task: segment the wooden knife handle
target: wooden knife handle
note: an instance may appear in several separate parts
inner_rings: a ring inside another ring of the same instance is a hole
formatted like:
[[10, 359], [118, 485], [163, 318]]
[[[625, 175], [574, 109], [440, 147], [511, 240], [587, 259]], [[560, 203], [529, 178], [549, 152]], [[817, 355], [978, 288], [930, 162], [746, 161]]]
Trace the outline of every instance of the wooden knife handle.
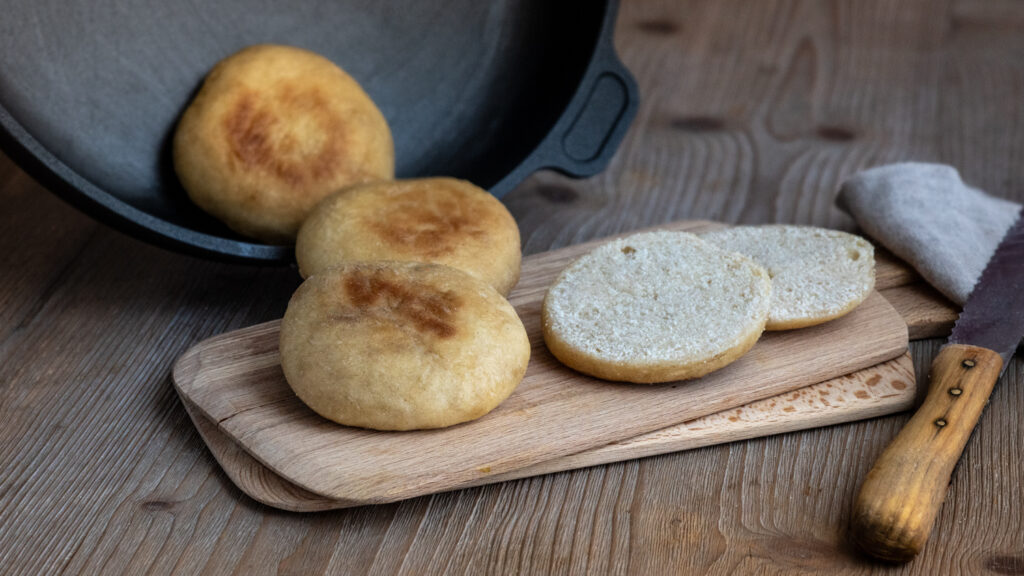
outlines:
[[989, 398], [1002, 366], [1002, 359], [998, 354], [985, 348], [950, 343], [942, 348], [931, 367], [931, 381], [925, 401], [880, 457], [865, 478], [854, 507], [851, 523], [853, 539], [865, 553], [880, 559], [899, 562], [909, 561], [919, 552], [926, 542], [946, 493], [952, 472]]

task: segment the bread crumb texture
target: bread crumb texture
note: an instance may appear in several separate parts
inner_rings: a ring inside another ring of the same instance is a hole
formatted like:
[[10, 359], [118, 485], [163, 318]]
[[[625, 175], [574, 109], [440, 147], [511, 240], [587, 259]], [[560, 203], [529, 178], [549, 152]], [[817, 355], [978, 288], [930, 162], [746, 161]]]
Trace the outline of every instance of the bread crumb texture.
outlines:
[[701, 234], [703, 239], [721, 248], [746, 255], [767, 269], [772, 278], [772, 300], [767, 330], [777, 330], [804, 327], [835, 319], [851, 311], [865, 299], [874, 288], [874, 250], [871, 244], [859, 236], [839, 231], [810, 227], [783, 225], [729, 228]]
[[728, 363], [750, 348], [763, 330], [770, 302], [771, 286], [767, 272], [748, 258], [718, 248], [689, 233], [662, 231], [636, 234], [601, 246], [568, 266], [549, 289], [544, 302], [543, 321], [545, 340], [554, 355], [565, 364], [596, 377], [637, 382], [656, 382], [695, 377]]

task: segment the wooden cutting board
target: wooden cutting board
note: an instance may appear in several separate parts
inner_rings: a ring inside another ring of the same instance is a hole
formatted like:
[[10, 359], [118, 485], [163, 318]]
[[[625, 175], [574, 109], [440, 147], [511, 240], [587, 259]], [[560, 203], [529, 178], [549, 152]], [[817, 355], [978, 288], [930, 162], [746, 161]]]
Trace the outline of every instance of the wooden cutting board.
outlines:
[[[845, 376], [646, 434], [504, 474], [484, 478], [489, 483], [673, 452], [770, 435], [843, 423], [899, 412], [910, 408], [915, 401], [916, 390], [913, 366], [909, 353], [901, 357]], [[261, 503], [284, 510], [310, 512], [344, 508], [345, 504], [305, 490], [285, 480], [245, 452], [192, 405], [185, 402], [185, 407], [201, 436], [228, 477], [248, 496]], [[884, 252], [876, 252], [876, 287], [904, 318], [912, 339], [947, 335], [957, 314], [955, 307], [927, 285], [905, 264]]]
[[[799, 430], [832, 425], [889, 414], [909, 409], [914, 403], [916, 394], [914, 367], [909, 352], [899, 358], [841, 377], [628, 439], [506, 473], [482, 478], [473, 486], [621, 461]], [[186, 402], [185, 407], [201, 436], [229, 478], [244, 492], [256, 501], [280, 509], [301, 512], [321, 511], [347, 507], [346, 503], [321, 496], [288, 482], [245, 452], [195, 407]]]
[[[522, 281], [509, 298], [523, 319], [534, 347], [527, 375], [514, 394], [492, 413], [474, 422], [442, 430], [388, 433], [342, 427], [321, 419], [295, 398], [282, 377], [277, 356], [277, 321], [210, 338], [185, 353], [174, 366], [174, 381], [180, 395], [261, 463], [297, 486], [346, 505], [386, 502], [478, 483], [485, 479], [615, 442], [854, 372], [901, 355], [906, 350], [907, 326], [885, 299], [875, 294], [849, 316], [823, 325], [797, 331], [767, 334], [741, 361], [697, 381], [655, 386], [637, 386], [590, 379], [563, 367], [547, 353], [540, 336], [539, 307], [548, 284], [569, 261], [594, 247], [592, 243], [532, 256], [524, 261]], [[713, 227], [709, 222], [677, 223], [676, 228], [698, 230]]]

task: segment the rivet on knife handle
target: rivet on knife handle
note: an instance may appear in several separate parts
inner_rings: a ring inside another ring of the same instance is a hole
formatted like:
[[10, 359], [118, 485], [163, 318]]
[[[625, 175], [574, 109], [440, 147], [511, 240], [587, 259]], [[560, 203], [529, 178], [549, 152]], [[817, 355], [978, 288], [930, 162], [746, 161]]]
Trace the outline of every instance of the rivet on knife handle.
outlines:
[[1002, 358], [987, 348], [950, 343], [942, 349], [932, 364], [931, 381], [925, 401], [881, 456], [866, 477], [854, 507], [851, 526], [853, 539], [866, 553], [881, 559], [900, 562], [911, 560], [925, 544], [945, 496], [952, 472], [987, 402], [1002, 367]]

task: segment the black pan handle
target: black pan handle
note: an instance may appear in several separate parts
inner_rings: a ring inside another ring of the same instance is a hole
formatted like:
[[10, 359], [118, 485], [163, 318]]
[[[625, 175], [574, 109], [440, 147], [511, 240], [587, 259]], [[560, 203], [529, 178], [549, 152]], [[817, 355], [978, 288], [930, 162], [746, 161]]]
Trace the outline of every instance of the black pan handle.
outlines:
[[586, 82], [581, 87], [566, 113], [545, 140], [540, 149], [544, 154], [539, 160], [538, 168], [551, 168], [575, 177], [586, 177], [599, 173], [607, 166], [627, 131], [636, 113], [639, 101], [637, 85], [631, 74], [620, 61], [611, 47], [596, 57], [603, 59], [599, 66], [592, 66]]
[[632, 75], [615, 54], [610, 35], [601, 42], [579, 88], [562, 116], [548, 134], [519, 167], [491, 188], [492, 194], [501, 197], [530, 174], [541, 169], [552, 169], [574, 177], [587, 177], [601, 172], [609, 163], [636, 114], [639, 102], [638, 87]]

